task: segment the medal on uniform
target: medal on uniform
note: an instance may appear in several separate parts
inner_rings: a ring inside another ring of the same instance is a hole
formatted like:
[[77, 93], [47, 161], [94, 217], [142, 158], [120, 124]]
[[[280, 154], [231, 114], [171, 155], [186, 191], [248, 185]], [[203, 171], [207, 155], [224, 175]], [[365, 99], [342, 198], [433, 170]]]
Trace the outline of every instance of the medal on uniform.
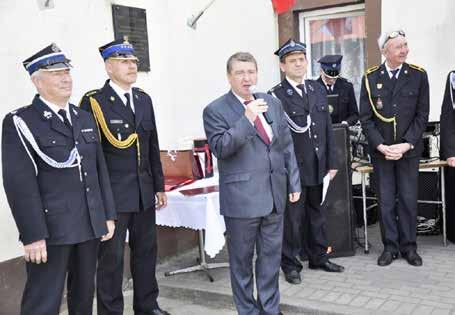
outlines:
[[382, 83], [377, 83], [377, 89], [382, 89], [383, 85]]
[[383, 104], [381, 98], [378, 97], [377, 101], [376, 102], [376, 107], [378, 110], [382, 110], [383, 108]]
[[328, 109], [330, 114], [332, 114], [334, 110], [334, 107], [332, 105], [328, 104]]

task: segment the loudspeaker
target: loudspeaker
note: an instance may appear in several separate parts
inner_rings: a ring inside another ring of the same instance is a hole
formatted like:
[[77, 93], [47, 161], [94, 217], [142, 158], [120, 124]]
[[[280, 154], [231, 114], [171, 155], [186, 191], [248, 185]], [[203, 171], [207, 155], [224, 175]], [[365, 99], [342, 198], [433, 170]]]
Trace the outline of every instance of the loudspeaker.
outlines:
[[347, 126], [340, 124], [336, 124], [333, 128], [334, 140], [338, 172], [334, 179], [331, 181], [326, 198], [327, 224], [327, 235], [329, 243], [333, 248], [333, 257], [339, 257], [352, 256], [355, 254], [354, 243], [355, 226], [353, 205], [352, 198], [352, 182], [351, 161], [349, 135]]

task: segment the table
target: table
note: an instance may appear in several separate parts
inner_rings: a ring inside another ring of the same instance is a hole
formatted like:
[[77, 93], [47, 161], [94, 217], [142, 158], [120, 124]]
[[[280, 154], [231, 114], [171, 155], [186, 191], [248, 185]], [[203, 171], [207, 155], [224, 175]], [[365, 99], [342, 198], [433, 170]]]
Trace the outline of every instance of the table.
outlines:
[[214, 177], [200, 180], [167, 193], [168, 201], [167, 207], [156, 212], [156, 224], [159, 225], [173, 227], [183, 227], [198, 230], [199, 246], [199, 264], [191, 267], [165, 273], [166, 276], [195, 271], [204, 271], [212, 283], [213, 278], [208, 271], [215, 268], [229, 267], [228, 263], [217, 263], [207, 264], [205, 256], [205, 252], [212, 258], [216, 256], [222, 249], [225, 243], [224, 233], [226, 228], [225, 227], [224, 219], [219, 210], [219, 192], [197, 195], [189, 197], [185, 196], [179, 192], [181, 190], [218, 185], [218, 177], [216, 174]]
[[[443, 234], [443, 246], [447, 246], [446, 217], [445, 187], [444, 171], [444, 167], [448, 165], [446, 161], [438, 160], [422, 163], [419, 164], [419, 170], [423, 169], [438, 168], [440, 172], [441, 188], [441, 200], [418, 200], [418, 203], [422, 203], [441, 204], [442, 208]], [[353, 163], [352, 167], [353, 171], [357, 172], [361, 174], [362, 196], [363, 213], [364, 225], [364, 234], [365, 244], [364, 251], [367, 255], [369, 252], [368, 238], [367, 223], [367, 212], [366, 199], [367, 201], [366, 192], [366, 174], [373, 173], [373, 167], [365, 161], [366, 162], [361, 162]]]

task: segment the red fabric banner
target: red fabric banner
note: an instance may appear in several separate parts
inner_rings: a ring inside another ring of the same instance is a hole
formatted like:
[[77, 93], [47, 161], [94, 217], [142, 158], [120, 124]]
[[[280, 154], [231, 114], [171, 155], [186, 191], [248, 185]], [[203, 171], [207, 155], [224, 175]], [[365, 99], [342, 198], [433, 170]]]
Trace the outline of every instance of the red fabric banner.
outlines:
[[275, 11], [278, 15], [286, 12], [290, 9], [295, 5], [296, 0], [272, 0], [272, 3]]

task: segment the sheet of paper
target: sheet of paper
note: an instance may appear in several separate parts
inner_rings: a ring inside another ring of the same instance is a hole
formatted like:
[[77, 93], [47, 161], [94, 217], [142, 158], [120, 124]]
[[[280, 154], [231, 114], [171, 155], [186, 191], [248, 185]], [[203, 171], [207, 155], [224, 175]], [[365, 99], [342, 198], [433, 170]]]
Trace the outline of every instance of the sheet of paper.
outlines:
[[325, 177], [323, 179], [323, 184], [322, 197], [321, 206], [324, 203], [329, 186], [330, 182], [330, 175], [328, 172]]

